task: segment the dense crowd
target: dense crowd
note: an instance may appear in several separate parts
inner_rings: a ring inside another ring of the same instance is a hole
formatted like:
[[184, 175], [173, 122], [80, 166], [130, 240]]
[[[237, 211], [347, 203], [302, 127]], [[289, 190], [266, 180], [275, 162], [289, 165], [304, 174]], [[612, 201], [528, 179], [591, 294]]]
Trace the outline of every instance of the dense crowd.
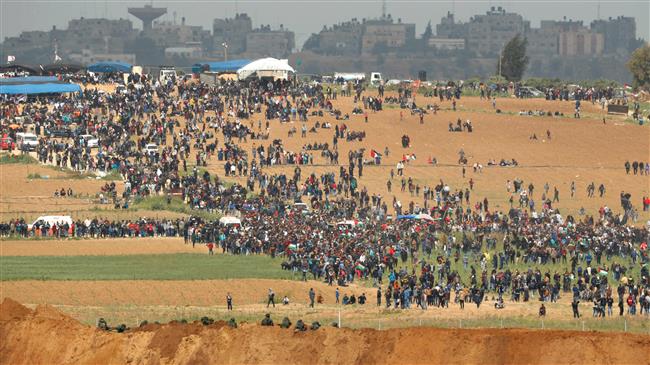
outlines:
[[[22, 218], [0, 225], [2, 235], [72, 237], [141, 237], [180, 236], [188, 244], [216, 245], [227, 253], [238, 255], [265, 254], [282, 258], [282, 267], [341, 287], [360, 279], [373, 281], [388, 306], [448, 306], [452, 298], [462, 306], [467, 301], [480, 305], [487, 291], [496, 293], [503, 307], [502, 296], [509, 293], [513, 301], [528, 301], [534, 297], [550, 302], [569, 292], [575, 301], [592, 300], [599, 306], [612, 300], [615, 290], [620, 301], [628, 297], [648, 314], [650, 279], [648, 272], [648, 228], [635, 228], [626, 224], [633, 211], [629, 196], [621, 195], [622, 215], [603, 206], [598, 216], [562, 216], [554, 205], [560, 199], [556, 187], [553, 199], [545, 193], [538, 208], [532, 203], [532, 189], [524, 190], [520, 180], [512, 193], [519, 196], [519, 208], [512, 203], [508, 211], [491, 210], [488, 198], [470, 200], [471, 189], [453, 188], [441, 180], [436, 186], [422, 186], [403, 176], [403, 168], [412, 157], [404, 158], [397, 174], [402, 176], [401, 189], [422, 200], [404, 205], [395, 198], [391, 201], [358, 185], [365, 165], [364, 150], [349, 152], [347, 166], [341, 165], [338, 173], [304, 174], [300, 166], [314, 164], [314, 157], [338, 165], [338, 140], [357, 141], [365, 138], [365, 131], [352, 131], [344, 124], [333, 128], [332, 144], [309, 145], [298, 152], [288, 151], [280, 139], [266, 142], [271, 122], [308, 121], [311, 116], [342, 114], [331, 105], [332, 92], [317, 85], [286, 82], [223, 82], [214, 86], [182, 81], [164, 84], [145, 79], [134, 79], [117, 93], [87, 89], [76, 98], [43, 99], [22, 105], [3, 103], [2, 118], [22, 117], [33, 121], [37, 135], [75, 123], [77, 127], [66, 141], [41, 137], [35, 152], [40, 162], [78, 171], [108, 173], [117, 172], [125, 183], [121, 193], [115, 184], [107, 184], [101, 191], [102, 200], [113, 202], [117, 208], [128, 208], [130, 202], [152, 195], [166, 196], [168, 204], [178, 197], [193, 210], [240, 216], [241, 224], [228, 224], [196, 218], [168, 220], [78, 220], [72, 223], [28, 225]], [[383, 96], [366, 96], [361, 88], [356, 88], [357, 107], [368, 121], [367, 110], [382, 112]], [[245, 177], [245, 185], [227, 183], [204, 168], [211, 158], [224, 162], [224, 175]], [[462, 86], [453, 85], [433, 89], [440, 101], [460, 99]], [[576, 99], [597, 99], [606, 95], [596, 90], [577, 90]], [[474, 131], [471, 122], [458, 119], [455, 128], [450, 122], [449, 131]], [[294, 164], [293, 174], [276, 174], [268, 166]], [[546, 90], [547, 98], [568, 98], [566, 90]], [[259, 143], [248, 152], [238, 145], [249, 138]], [[410, 98], [410, 90], [400, 90], [396, 102], [403, 103]], [[96, 152], [89, 144], [86, 133], [98, 137]], [[643, 174], [643, 163], [633, 162], [632, 169]], [[481, 86], [479, 90], [489, 99], [492, 90]], [[501, 167], [519, 163], [502, 159]], [[405, 134], [402, 145], [410, 146], [410, 139]], [[475, 164], [475, 173], [483, 167]]]

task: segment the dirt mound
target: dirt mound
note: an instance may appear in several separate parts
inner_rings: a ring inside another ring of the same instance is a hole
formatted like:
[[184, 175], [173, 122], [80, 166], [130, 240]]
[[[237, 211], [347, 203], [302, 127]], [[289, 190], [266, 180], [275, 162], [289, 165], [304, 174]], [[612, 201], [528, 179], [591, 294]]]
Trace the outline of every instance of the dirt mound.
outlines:
[[29, 315], [32, 311], [27, 308], [19, 303], [15, 301], [10, 298], [5, 298], [0, 305], [0, 321], [8, 321], [14, 319], [21, 319]]
[[34, 312], [7, 298], [1, 305], [0, 337], [4, 340], [0, 342], [0, 364], [55, 363], [177, 364], [252, 363], [343, 363], [347, 364], [384, 363], [428, 363], [465, 364], [469, 363], [566, 364], [588, 363], [601, 364], [650, 364], [650, 336], [612, 333], [514, 330], [474, 330], [419, 328], [398, 329], [385, 331], [340, 329], [325, 327], [318, 330], [297, 333], [291, 330], [247, 324], [234, 329], [219, 323], [205, 327], [199, 323], [155, 325], [121, 334], [105, 332], [81, 324], [63, 315], [54, 316], [49, 307]]

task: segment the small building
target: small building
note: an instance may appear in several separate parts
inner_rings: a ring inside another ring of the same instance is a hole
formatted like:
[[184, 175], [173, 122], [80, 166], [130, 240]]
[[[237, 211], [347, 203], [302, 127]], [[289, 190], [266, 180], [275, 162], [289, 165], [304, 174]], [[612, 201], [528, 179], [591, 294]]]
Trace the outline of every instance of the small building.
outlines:
[[164, 53], [166, 58], [180, 57], [182, 58], [195, 59], [203, 57], [203, 52], [201, 47], [193, 46], [195, 47], [171, 47], [165, 48]]
[[428, 46], [431, 48], [443, 50], [465, 50], [465, 39], [461, 38], [441, 38], [433, 37], [428, 39]]

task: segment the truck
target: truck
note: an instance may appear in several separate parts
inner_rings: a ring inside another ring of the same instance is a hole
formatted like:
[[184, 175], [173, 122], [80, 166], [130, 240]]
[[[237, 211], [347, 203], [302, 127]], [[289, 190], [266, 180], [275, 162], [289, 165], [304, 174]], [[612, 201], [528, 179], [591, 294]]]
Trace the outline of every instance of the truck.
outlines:
[[342, 82], [357, 81], [362, 82], [368, 80], [368, 83], [373, 86], [378, 86], [383, 84], [383, 78], [380, 72], [361, 73], [357, 73], [335, 72], [333, 78], [335, 82]]

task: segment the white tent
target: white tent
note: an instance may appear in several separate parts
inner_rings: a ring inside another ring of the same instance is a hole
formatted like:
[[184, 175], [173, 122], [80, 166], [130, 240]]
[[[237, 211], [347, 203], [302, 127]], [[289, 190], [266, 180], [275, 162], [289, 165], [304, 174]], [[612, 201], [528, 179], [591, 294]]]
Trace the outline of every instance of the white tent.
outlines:
[[263, 58], [252, 62], [239, 69], [237, 73], [240, 80], [247, 78], [252, 75], [259, 77], [272, 77], [275, 79], [288, 79], [290, 73], [295, 73], [295, 71], [288, 63], [288, 59]]

